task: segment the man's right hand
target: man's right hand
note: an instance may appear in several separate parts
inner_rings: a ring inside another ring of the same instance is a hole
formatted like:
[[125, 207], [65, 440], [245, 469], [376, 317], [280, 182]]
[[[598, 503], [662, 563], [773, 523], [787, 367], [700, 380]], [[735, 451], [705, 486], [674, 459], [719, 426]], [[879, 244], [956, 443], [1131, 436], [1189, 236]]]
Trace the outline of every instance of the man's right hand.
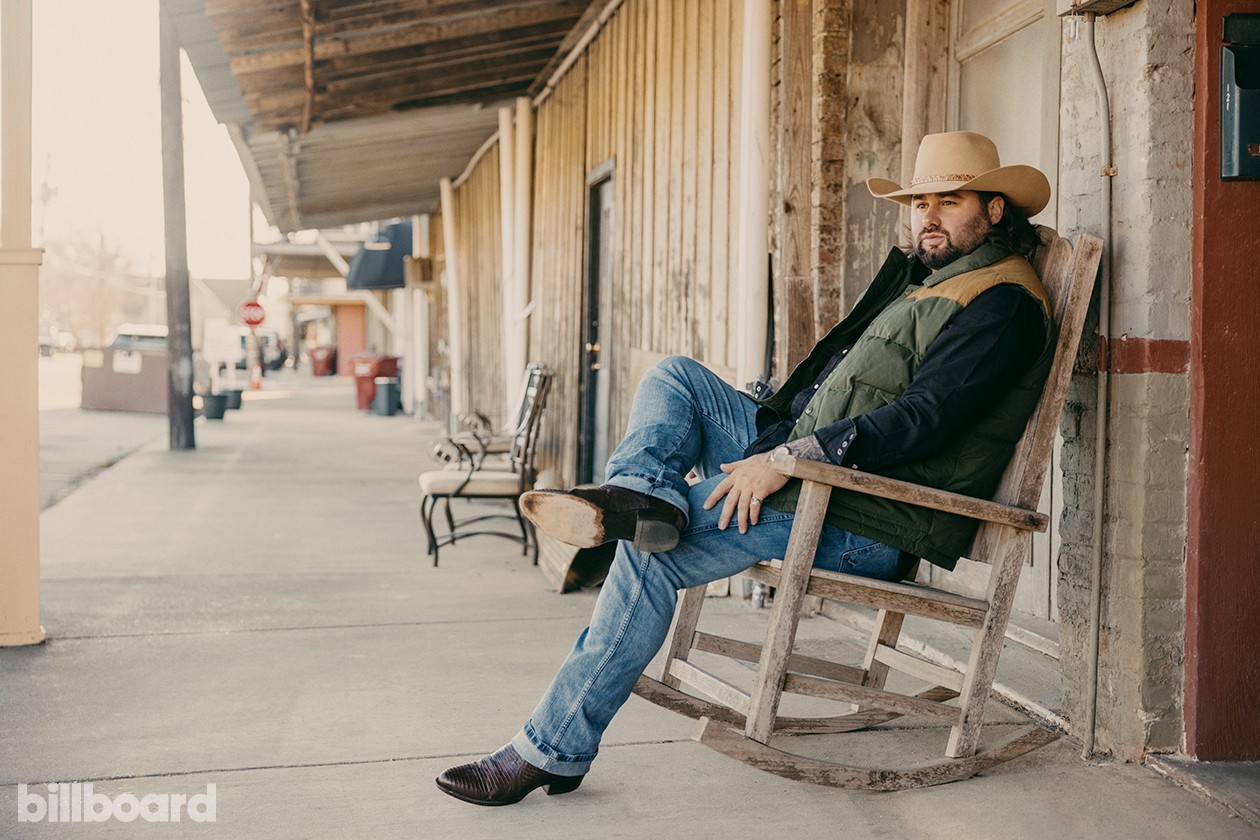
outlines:
[[727, 476], [714, 489], [703, 505], [704, 510], [712, 509], [719, 501], [726, 499], [718, 523], [719, 529], [726, 530], [733, 517], [737, 521], [740, 533], [746, 533], [749, 526], [757, 524], [763, 500], [788, 482], [787, 476], [770, 466], [770, 453], [763, 453], [731, 463], [721, 464], [720, 468]]

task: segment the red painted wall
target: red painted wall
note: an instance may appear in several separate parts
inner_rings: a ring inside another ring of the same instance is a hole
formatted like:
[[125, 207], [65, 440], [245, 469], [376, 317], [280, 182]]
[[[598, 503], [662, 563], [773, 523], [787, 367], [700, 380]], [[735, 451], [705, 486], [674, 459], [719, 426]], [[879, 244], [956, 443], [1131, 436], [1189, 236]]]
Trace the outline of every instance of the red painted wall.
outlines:
[[337, 374], [341, 376], [353, 376], [353, 365], [349, 357], [366, 349], [367, 330], [366, 307], [360, 303], [336, 306], [335, 314], [336, 320]]
[[1260, 181], [1226, 182], [1219, 178], [1220, 51], [1224, 14], [1260, 12], [1257, 0], [1199, 0], [1196, 26], [1195, 131], [1192, 320], [1190, 355], [1191, 410], [1187, 566], [1187, 618], [1185, 648], [1185, 720], [1187, 753], [1202, 760], [1260, 759], [1260, 538]]

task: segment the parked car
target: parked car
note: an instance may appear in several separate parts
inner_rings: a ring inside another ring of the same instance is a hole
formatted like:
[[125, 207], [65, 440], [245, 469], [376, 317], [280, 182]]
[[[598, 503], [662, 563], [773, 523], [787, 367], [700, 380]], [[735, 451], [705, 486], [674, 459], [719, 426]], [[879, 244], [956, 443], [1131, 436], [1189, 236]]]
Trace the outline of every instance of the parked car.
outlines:
[[168, 330], [167, 325], [151, 324], [124, 323], [115, 331], [107, 346], [111, 348], [127, 350], [166, 350]]
[[[270, 329], [261, 328], [256, 330], [258, 338], [264, 366], [270, 370], [278, 370], [284, 366], [288, 356], [285, 344], [277, 331]], [[228, 327], [237, 334], [239, 343], [239, 353], [236, 358], [235, 366], [239, 369], [246, 369], [248, 362], [248, 354], [249, 328], [242, 326]]]

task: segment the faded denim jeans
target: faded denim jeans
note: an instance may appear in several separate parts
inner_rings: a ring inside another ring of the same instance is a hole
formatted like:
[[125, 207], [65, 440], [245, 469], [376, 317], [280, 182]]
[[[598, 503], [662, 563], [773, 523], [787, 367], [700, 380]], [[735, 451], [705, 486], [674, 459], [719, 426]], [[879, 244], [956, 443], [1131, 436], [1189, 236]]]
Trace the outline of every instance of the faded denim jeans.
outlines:
[[[527, 762], [558, 775], [585, 775], [595, 757], [605, 729], [665, 640], [680, 590], [734, 575], [761, 560], [784, 556], [793, 515], [763, 507], [757, 524], [741, 535], [733, 522], [725, 531], [718, 528], [722, 503], [707, 511], [701, 505], [724, 476], [718, 465], [740, 460], [747, 445], [756, 437], [754, 402], [696, 362], [684, 357], [668, 357], [647, 373], [638, 387], [625, 436], [608, 461], [607, 481], [667, 501], [687, 512], [688, 521], [677, 547], [667, 552], [647, 553], [621, 541], [589, 622], [527, 723], [511, 742]], [[829, 525], [823, 529], [816, 566], [882, 579], [900, 576], [900, 551]], [[689, 487], [685, 477], [693, 469], [703, 480]]]

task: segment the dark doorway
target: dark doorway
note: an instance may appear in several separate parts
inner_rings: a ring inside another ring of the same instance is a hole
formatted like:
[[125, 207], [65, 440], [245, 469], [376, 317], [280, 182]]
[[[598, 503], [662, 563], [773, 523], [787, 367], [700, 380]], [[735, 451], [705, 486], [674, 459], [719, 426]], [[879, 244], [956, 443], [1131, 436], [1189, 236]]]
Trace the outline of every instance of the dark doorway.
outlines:
[[586, 226], [581, 359], [579, 437], [577, 480], [579, 484], [602, 483], [609, 452], [610, 372], [608, 341], [612, 280], [613, 204], [613, 163], [609, 161], [591, 171], [587, 179], [587, 207]]

